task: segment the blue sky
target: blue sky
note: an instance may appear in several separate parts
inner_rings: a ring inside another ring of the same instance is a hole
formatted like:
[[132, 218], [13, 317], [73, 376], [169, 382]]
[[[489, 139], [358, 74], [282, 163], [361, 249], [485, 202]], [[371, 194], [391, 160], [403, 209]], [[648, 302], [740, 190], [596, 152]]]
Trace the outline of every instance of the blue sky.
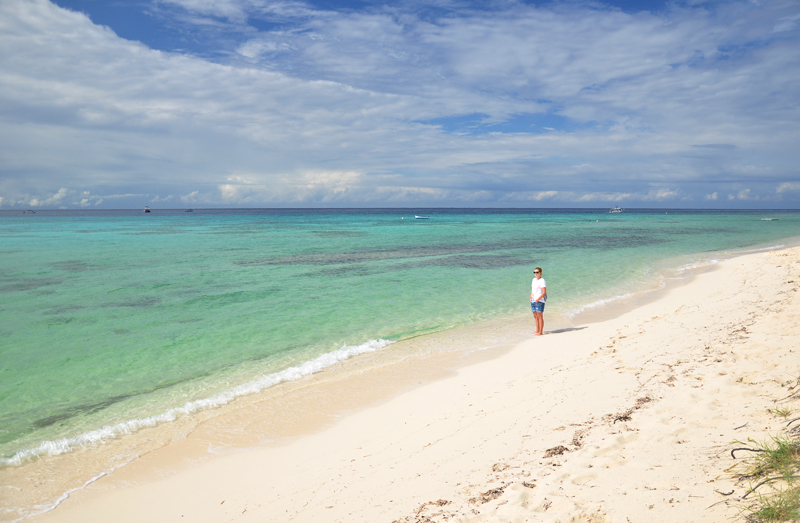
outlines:
[[795, 0], [705, 1], [520, 2], [399, 1], [187, 0], [4, 0], [0, 10], [0, 209], [46, 208], [321, 207], [399, 206], [794, 208], [800, 204], [800, 6]]

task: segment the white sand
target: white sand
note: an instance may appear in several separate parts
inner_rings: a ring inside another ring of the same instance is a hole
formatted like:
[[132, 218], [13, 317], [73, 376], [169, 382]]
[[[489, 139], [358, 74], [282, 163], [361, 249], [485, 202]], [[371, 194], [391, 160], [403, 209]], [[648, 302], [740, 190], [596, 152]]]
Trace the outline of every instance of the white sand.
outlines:
[[[323, 430], [278, 444], [256, 447], [186, 466], [168, 450], [142, 460], [135, 475], [129, 466], [73, 494], [56, 509], [31, 520], [39, 522], [219, 522], [228, 521], [367, 522], [458, 521], [729, 522], [739, 514], [746, 487], [725, 471], [736, 463], [729, 455], [734, 441], [778, 435], [787, 422], [767, 411], [790, 392], [786, 382], [800, 377], [800, 298], [800, 249], [754, 254], [723, 262], [715, 269], [620, 317], [580, 329], [529, 340], [498, 357], [461, 368], [457, 374], [412, 389], [372, 407], [356, 411]], [[545, 458], [547, 449], [564, 446], [565, 453]], [[776, 405], [796, 409], [800, 405], [785, 401]]]

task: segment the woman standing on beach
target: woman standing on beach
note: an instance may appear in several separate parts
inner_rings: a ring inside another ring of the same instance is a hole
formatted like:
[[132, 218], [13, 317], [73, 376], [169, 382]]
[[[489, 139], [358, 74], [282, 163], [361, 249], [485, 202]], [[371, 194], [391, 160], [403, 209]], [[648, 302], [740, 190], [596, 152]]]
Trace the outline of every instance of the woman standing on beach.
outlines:
[[538, 336], [543, 335], [543, 329], [544, 325], [543, 314], [545, 304], [547, 297], [546, 286], [546, 282], [542, 275], [542, 268], [536, 267], [534, 271], [534, 277], [531, 288], [531, 307], [536, 324], [536, 331], [534, 334]]

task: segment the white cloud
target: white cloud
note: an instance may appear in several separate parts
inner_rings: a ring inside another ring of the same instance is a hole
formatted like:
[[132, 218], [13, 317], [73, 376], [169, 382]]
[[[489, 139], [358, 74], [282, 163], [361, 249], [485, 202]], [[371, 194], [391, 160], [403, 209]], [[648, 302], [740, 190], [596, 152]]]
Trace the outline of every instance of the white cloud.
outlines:
[[180, 200], [185, 203], [194, 203], [198, 201], [199, 201], [199, 191], [195, 190], [188, 194], [184, 195], [180, 197]]
[[[290, 1], [256, 0], [156, 0], [156, 2], [165, 6], [171, 5], [179, 6], [188, 12], [199, 15], [226, 19], [231, 22], [242, 24], [250, 17], [265, 17], [284, 20], [322, 14], [302, 2]], [[194, 23], [207, 23], [207, 19], [194, 19]]]
[[790, 192], [800, 191], [800, 182], [785, 182], [780, 184], [776, 190], [777, 193]]
[[800, 14], [797, 14], [789, 16], [783, 17], [778, 20], [775, 25], [772, 32], [777, 33], [785, 32], [793, 30], [797, 25], [798, 20], [800, 20]]
[[296, 50], [294, 47], [287, 43], [276, 42], [269, 40], [258, 40], [254, 39], [248, 41], [235, 50], [239, 54], [249, 59], [256, 59], [267, 53]]
[[628, 199], [633, 199], [634, 194], [628, 193], [587, 193], [576, 198], [580, 202], [593, 202], [597, 201], [608, 202], [621, 202]]
[[167, 4], [178, 5], [190, 12], [207, 16], [223, 18], [238, 22], [245, 22], [248, 16], [246, 12], [248, 8], [252, 6], [252, 2], [244, 2], [237, 0], [215, 0], [211, 1], [205, 0], [161, 0], [161, 4]]
[[718, 198], [718, 194], [717, 192], [713, 192], [713, 193], [704, 195], [704, 199], [707, 200], [716, 201]]
[[44, 206], [53, 207], [58, 205], [72, 192], [62, 186], [56, 193], [49, 197], [44, 199], [40, 199], [36, 197], [31, 198], [26, 201], [24, 200], [20, 201], [19, 203], [35, 207], [40, 207]]
[[659, 201], [673, 199], [679, 196], [679, 192], [678, 191], [665, 188], [660, 188], [656, 189], [651, 189], [646, 195], [641, 197], [642, 200], [652, 200]]
[[539, 201], [547, 199], [551, 199], [558, 195], [558, 191], [542, 191], [537, 194], [534, 198], [535, 200]]
[[233, 183], [220, 184], [218, 188], [220, 196], [225, 203], [280, 202], [316, 202], [327, 203], [346, 200], [349, 195], [358, 194], [364, 196], [371, 194], [375, 197], [376, 191], [383, 188], [363, 186], [364, 178], [361, 173], [350, 171], [333, 171], [311, 170], [305, 172], [282, 174], [275, 176], [253, 173], [245, 175], [233, 175], [228, 177], [228, 181]]
[[[544, 7], [510, 3], [483, 11], [459, 6], [440, 18], [415, 14], [412, 4], [337, 12], [316, 10], [304, 3], [257, 0], [158, 0], [161, 13], [188, 32], [201, 25], [233, 33], [206, 55], [232, 56], [230, 64], [213, 63], [196, 55], [160, 52], [120, 38], [83, 15], [58, 8], [45, 0], [11, 0], [0, 4], [0, 106], [11, 108], [0, 122], [0, 204], [62, 205], [69, 200], [51, 200], [58, 187], [75, 188], [74, 205], [135, 205], [172, 198], [186, 203], [348, 205], [425, 201], [475, 204], [542, 202], [672, 202], [709, 199], [707, 192], [736, 195], [744, 182], [757, 194], [774, 191], [775, 180], [787, 179], [776, 192], [794, 199], [791, 179], [800, 161], [794, 138], [800, 134], [797, 38], [789, 24], [797, 21], [796, 6], [785, 0], [753, 4], [721, 4], [706, 8], [672, 7], [661, 13], [630, 14], [587, 4], [554, 4]], [[280, 21], [280, 30], [261, 31], [247, 23], [252, 20]], [[475, 114], [473, 128], [460, 124], [458, 118]], [[730, 201], [756, 201], [749, 192]], [[781, 27], [781, 38], [768, 37]]]

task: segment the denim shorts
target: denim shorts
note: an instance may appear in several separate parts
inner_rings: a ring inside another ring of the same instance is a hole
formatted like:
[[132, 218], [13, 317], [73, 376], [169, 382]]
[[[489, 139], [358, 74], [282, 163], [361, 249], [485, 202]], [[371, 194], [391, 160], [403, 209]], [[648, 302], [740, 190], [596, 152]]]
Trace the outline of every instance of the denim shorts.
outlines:
[[531, 308], [534, 313], [543, 313], [545, 305], [545, 302], [531, 302]]

